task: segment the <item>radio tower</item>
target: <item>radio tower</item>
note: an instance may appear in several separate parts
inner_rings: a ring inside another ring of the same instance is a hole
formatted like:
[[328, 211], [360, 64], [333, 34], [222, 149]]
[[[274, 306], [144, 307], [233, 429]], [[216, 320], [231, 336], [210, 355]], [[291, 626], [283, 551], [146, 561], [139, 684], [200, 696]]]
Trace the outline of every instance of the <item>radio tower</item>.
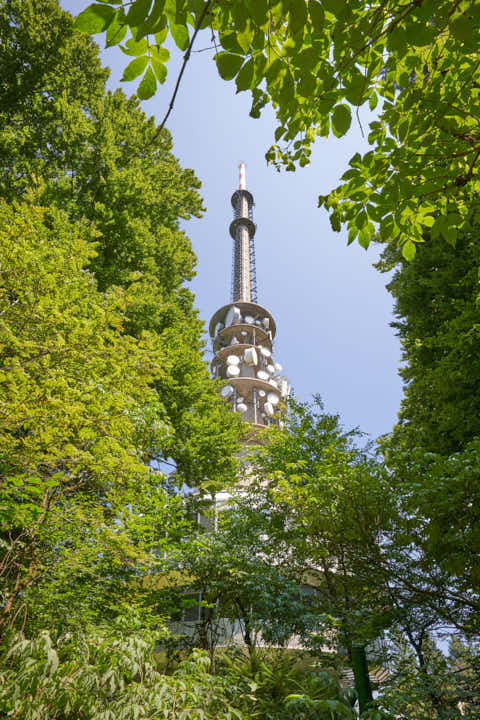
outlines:
[[231, 302], [218, 310], [211, 319], [209, 329], [213, 347], [214, 357], [211, 367], [213, 375], [227, 381], [220, 393], [244, 419], [256, 426], [266, 426], [279, 423], [279, 409], [286, 400], [290, 390], [287, 378], [281, 375], [282, 367], [273, 360], [273, 344], [276, 328], [273, 316], [257, 302], [257, 296], [254, 239], [256, 227], [253, 221], [254, 196], [246, 189], [245, 163], [239, 165], [240, 172], [239, 187], [233, 194], [231, 200], [234, 212], [234, 218], [230, 225], [230, 234], [233, 239], [232, 287]]

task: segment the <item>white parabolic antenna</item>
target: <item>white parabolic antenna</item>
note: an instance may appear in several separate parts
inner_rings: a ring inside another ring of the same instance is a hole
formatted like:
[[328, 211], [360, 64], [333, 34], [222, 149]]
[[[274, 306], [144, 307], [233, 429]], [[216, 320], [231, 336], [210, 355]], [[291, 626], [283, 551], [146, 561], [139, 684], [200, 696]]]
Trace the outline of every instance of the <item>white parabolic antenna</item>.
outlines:
[[225, 320], [225, 326], [229, 326], [240, 321], [241, 316], [240, 309], [233, 305], [228, 311]]
[[236, 407], [237, 411], [243, 413], [247, 411], [247, 405], [243, 403], [238, 403]]
[[262, 370], [259, 370], [257, 373], [257, 377], [262, 380], [267, 381], [268, 381], [269, 377], [268, 373]]
[[267, 401], [264, 405], [264, 409], [267, 415], [269, 416], [273, 416], [274, 412], [274, 409], [272, 404], [268, 402]]
[[258, 361], [258, 357], [255, 348], [248, 348], [247, 350], [246, 348], [244, 355], [245, 361], [248, 365], [252, 366], [253, 365], [257, 365]]
[[271, 357], [271, 351], [267, 348], [262, 347], [260, 351], [261, 351], [261, 353], [264, 357], [269, 358]]
[[267, 401], [273, 405], [275, 405], [279, 403], [279, 396], [275, 393], [269, 393], [267, 397]]
[[254, 324], [255, 321], [253, 317], [249, 315], [246, 315], [244, 319], [246, 324]]
[[227, 398], [231, 396], [234, 390], [234, 388], [230, 385], [226, 385], [221, 389], [220, 393], [222, 397]]
[[234, 354], [227, 356], [227, 364], [230, 365], [239, 365], [240, 361], [239, 357], [236, 355], [232, 355]]
[[227, 368], [227, 376], [230, 377], [238, 377], [240, 373], [240, 368], [236, 365], [229, 365]]

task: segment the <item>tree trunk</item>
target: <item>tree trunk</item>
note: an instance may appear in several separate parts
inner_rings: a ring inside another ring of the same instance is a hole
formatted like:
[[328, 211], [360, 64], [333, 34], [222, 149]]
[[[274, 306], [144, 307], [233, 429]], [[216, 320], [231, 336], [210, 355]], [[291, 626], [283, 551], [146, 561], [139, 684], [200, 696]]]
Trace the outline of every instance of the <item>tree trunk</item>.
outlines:
[[370, 681], [366, 656], [365, 647], [361, 645], [357, 645], [353, 644], [351, 648], [351, 658], [355, 687], [358, 697], [360, 714], [365, 711], [373, 700], [372, 691]]

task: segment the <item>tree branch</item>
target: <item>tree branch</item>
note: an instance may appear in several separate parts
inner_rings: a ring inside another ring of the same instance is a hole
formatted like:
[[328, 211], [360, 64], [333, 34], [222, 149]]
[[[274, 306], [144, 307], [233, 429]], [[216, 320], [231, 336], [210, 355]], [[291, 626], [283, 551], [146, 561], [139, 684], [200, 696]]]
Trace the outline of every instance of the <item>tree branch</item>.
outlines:
[[213, 4], [215, 0], [207, 0], [196, 26], [189, 45], [185, 53], [183, 63], [179, 73], [172, 97], [170, 101], [168, 109], [154, 137], [156, 140], [164, 126], [174, 106], [175, 100], [177, 95], [184, 71], [189, 60], [196, 37], [206, 15], [209, 9]]

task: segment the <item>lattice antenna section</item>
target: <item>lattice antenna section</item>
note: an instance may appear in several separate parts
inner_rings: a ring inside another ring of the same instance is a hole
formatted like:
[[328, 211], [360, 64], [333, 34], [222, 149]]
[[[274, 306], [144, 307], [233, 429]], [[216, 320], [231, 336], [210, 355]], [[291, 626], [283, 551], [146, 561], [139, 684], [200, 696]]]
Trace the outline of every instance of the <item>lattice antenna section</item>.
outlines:
[[[257, 284], [256, 269], [255, 248], [255, 244], [253, 235], [250, 239], [250, 265], [251, 287], [251, 296], [252, 302], [258, 303]], [[249, 218], [253, 223], [253, 206], [249, 206]]]

